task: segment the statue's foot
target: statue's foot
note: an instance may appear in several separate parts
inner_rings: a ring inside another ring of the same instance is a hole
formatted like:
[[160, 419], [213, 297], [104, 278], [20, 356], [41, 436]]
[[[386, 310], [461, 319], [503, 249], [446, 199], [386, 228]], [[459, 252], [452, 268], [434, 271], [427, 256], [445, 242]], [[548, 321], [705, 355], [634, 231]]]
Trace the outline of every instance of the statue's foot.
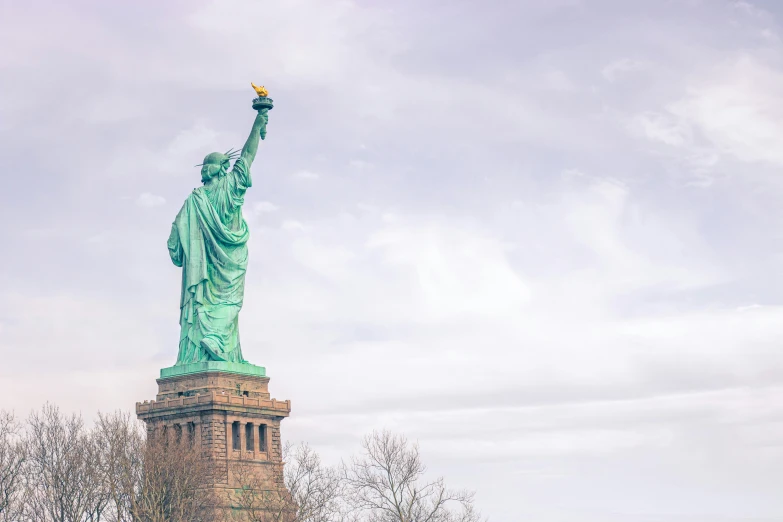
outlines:
[[201, 340], [200, 344], [203, 349], [215, 360], [222, 361], [226, 360], [218, 346], [217, 342], [209, 338], [206, 337]]

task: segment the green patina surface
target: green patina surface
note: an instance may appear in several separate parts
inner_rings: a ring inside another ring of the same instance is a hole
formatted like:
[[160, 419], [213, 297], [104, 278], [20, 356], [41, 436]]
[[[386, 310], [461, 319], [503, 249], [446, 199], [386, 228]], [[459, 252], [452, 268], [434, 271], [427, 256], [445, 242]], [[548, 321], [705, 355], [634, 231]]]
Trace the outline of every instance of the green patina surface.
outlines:
[[186, 364], [180, 364], [160, 370], [160, 378], [166, 378], [202, 372], [217, 371], [262, 377], [266, 376], [265, 368], [248, 363], [236, 363], [221, 361], [205, 361], [201, 362]]
[[243, 358], [238, 330], [238, 316], [243, 303], [245, 278], [248, 258], [247, 242], [249, 237], [247, 224], [242, 214], [245, 193], [252, 185], [250, 168], [255, 158], [260, 139], [265, 138], [271, 100], [260, 105], [257, 98], [254, 103], [257, 113], [249, 136], [241, 151], [208, 154], [201, 165], [201, 178], [203, 185], [193, 190], [186, 200], [174, 221], [168, 241], [168, 248], [172, 262], [182, 269], [182, 275], [179, 352], [175, 366], [161, 370], [161, 378], [205, 371], [223, 371], [251, 375], [265, 376], [265, 368], [250, 364]]

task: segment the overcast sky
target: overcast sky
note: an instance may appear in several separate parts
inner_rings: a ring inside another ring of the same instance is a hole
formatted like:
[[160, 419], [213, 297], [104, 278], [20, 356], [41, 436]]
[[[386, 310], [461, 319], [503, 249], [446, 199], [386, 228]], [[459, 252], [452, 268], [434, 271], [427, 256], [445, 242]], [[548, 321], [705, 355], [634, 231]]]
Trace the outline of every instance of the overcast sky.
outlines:
[[207, 153], [242, 146], [253, 119], [251, 81], [266, 85], [275, 103], [243, 211], [251, 229], [249, 270], [240, 326], [244, 356], [267, 369], [274, 398], [293, 400], [292, 417], [283, 423], [284, 439], [309, 441], [331, 463], [354, 452], [363, 433], [385, 426], [419, 441], [425, 461], [452, 486], [476, 489], [479, 508], [495, 522], [773, 522], [783, 518], [783, 4], [714, 0], [363, 1], [10, 1], [0, 6], [0, 407], [24, 414], [50, 400], [91, 420], [98, 410], [132, 409], [136, 401], [155, 398], [157, 372], [177, 359], [180, 270], [172, 265], [165, 246], [171, 223], [187, 194], [201, 181], [197, 165]]

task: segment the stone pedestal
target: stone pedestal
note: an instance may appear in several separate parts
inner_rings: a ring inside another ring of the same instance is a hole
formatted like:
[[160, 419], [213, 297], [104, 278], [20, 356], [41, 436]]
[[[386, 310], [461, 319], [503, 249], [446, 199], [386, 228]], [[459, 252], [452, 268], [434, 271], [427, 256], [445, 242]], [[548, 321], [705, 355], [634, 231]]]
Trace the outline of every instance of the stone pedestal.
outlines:
[[214, 371], [207, 371], [157, 379], [158, 391], [156, 400], [136, 404], [136, 415], [147, 424], [148, 434], [165, 428], [170, 433], [176, 432], [188, 437], [209, 456], [211, 469], [210, 484], [227, 503], [229, 490], [238, 487], [232, 475], [232, 462], [242, 461], [250, 466], [266, 484], [282, 484], [282, 458], [280, 432], [280, 424], [291, 412], [290, 402], [271, 399], [268, 389], [269, 377]]

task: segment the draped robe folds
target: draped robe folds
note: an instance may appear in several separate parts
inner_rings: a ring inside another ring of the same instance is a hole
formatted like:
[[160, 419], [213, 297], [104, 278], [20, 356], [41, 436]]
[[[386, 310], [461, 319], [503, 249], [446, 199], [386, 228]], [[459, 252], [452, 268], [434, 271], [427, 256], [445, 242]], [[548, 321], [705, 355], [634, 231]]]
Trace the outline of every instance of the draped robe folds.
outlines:
[[245, 276], [248, 258], [247, 243], [249, 232], [241, 211], [245, 192], [252, 184], [247, 162], [241, 157], [235, 163], [232, 169], [207, 185], [197, 188], [189, 195], [174, 222], [168, 242], [168, 248], [173, 263], [183, 269], [182, 279], [180, 324], [181, 328], [177, 365], [213, 360], [241, 363], [245, 361], [242, 356], [238, 328], [238, 315], [243, 303]]

